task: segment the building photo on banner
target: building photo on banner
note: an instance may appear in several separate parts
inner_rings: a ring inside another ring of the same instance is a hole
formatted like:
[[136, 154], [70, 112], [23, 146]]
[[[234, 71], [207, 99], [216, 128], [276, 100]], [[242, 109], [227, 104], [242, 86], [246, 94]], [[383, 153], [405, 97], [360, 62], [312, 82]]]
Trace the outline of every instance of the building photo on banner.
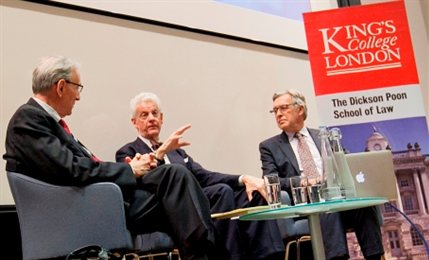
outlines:
[[[382, 206], [383, 223], [382, 228], [383, 240], [387, 258], [398, 259], [428, 259], [429, 221], [428, 209], [429, 197], [429, 135], [425, 111], [404, 2], [399, 0], [385, 3], [372, 4], [304, 14], [304, 20], [315, 93], [321, 124], [330, 127], [337, 127], [341, 130], [343, 148], [350, 153], [390, 150], [393, 156], [393, 163], [399, 197], [391, 202], [393, 207], [388, 204]], [[358, 244], [355, 237], [349, 234], [349, 248], [352, 259], [359, 256]], [[385, 183], [381, 181], [378, 185], [381, 189]]]

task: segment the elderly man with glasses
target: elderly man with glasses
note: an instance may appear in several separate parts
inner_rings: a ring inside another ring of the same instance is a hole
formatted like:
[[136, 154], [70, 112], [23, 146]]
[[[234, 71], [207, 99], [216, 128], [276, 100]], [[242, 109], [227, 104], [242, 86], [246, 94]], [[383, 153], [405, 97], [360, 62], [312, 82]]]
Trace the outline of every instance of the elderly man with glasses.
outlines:
[[[306, 100], [303, 94], [295, 90], [288, 90], [284, 92], [274, 94], [272, 99], [274, 108], [270, 111], [274, 114], [275, 121], [282, 132], [260, 143], [259, 147], [262, 164], [263, 175], [272, 174], [274, 173], [279, 175], [281, 184], [281, 189], [291, 193], [291, 188], [289, 182], [289, 178], [295, 176], [299, 176], [313, 170], [317, 176], [322, 174], [322, 162], [320, 152], [319, 153], [321, 143], [318, 130], [306, 127], [304, 122], [307, 118], [307, 109]], [[335, 259], [340, 260], [349, 258], [346, 234], [346, 229], [352, 228], [355, 232], [364, 255], [366, 259], [371, 260], [382, 259], [384, 252], [380, 226], [375, 206], [359, 209], [346, 211], [338, 213], [322, 214], [321, 219], [322, 234], [325, 248], [326, 259]], [[312, 159], [311, 164], [303, 162], [303, 153], [300, 153], [300, 142], [304, 141], [308, 149], [310, 161]], [[312, 169], [306, 169], [308, 165]]]
[[[54, 56], [43, 59], [33, 72], [33, 95], [26, 104], [19, 107], [9, 122], [6, 138], [6, 152], [4, 156], [7, 171], [21, 173], [56, 185], [81, 186], [99, 182], [113, 182], [119, 185], [123, 194], [127, 216], [127, 225], [132, 233], [152, 232], [162, 229], [169, 233], [179, 248], [181, 258], [187, 260], [223, 259], [221, 247], [216, 247], [214, 226], [211, 220], [207, 199], [193, 175], [185, 167], [178, 165], [169, 165], [154, 168], [150, 156], [138, 154], [125, 163], [108, 162], [102, 161], [94, 155], [73, 136], [63, 118], [71, 114], [76, 101], [80, 101], [80, 93], [83, 88], [80, 77], [78, 64], [65, 57]], [[175, 134], [164, 147], [165, 151], [173, 150], [182, 147]]]

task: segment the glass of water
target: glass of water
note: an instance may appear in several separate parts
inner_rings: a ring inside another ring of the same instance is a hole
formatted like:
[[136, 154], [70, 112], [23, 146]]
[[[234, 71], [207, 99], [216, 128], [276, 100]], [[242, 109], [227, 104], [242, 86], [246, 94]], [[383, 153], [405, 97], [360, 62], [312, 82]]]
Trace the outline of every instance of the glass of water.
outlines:
[[317, 176], [319, 177], [316, 177], [308, 178], [308, 186], [307, 186], [309, 202], [312, 203], [322, 202], [325, 200], [322, 198], [321, 185], [321, 177]]
[[277, 174], [267, 174], [269, 175], [264, 175], [264, 180], [267, 193], [268, 203], [271, 209], [272, 208], [280, 208], [281, 206], [281, 189], [279, 177]]
[[301, 176], [294, 176], [289, 179], [290, 181], [290, 187], [291, 187], [294, 204], [295, 205], [300, 205], [307, 204], [308, 198], [307, 194], [307, 190], [308, 182], [307, 177]]

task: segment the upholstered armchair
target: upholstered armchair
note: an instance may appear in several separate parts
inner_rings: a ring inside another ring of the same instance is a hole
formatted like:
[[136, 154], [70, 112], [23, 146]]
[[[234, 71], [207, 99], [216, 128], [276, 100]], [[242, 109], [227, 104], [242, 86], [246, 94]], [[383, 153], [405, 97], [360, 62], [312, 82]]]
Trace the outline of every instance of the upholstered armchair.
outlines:
[[173, 241], [166, 233], [158, 232], [138, 235], [133, 237], [128, 230], [126, 224], [122, 193], [116, 184], [108, 182], [92, 184], [84, 187], [59, 186], [46, 183], [19, 173], [7, 172], [8, 179], [17, 210], [21, 235], [23, 259], [41, 259], [65, 256], [72, 251], [78, 248], [89, 245], [99, 245], [109, 250], [122, 249], [132, 249], [140, 254], [146, 254], [163, 252], [171, 257], [175, 247]]

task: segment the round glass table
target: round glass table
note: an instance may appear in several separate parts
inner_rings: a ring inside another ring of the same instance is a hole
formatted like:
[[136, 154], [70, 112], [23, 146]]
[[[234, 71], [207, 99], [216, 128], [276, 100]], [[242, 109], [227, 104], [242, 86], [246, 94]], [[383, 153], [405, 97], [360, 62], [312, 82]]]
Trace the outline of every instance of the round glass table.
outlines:
[[367, 197], [361, 198], [342, 199], [294, 206], [288, 206], [282, 205], [282, 207], [275, 209], [269, 209], [253, 211], [238, 217], [241, 220], [262, 220], [286, 218], [301, 216], [307, 216], [309, 221], [309, 226], [314, 257], [314, 259], [321, 260], [325, 260], [325, 255], [320, 224], [320, 214], [325, 213], [330, 213], [366, 207], [380, 205], [389, 201], [385, 198], [373, 197]]

